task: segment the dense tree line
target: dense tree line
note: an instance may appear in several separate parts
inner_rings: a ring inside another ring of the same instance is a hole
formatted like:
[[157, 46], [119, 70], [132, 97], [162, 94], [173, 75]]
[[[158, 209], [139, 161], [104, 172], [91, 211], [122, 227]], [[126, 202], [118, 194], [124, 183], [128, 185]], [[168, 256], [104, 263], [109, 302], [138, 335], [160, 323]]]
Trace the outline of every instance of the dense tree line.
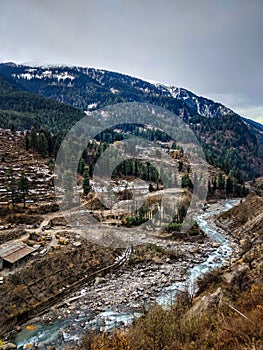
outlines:
[[55, 135], [51, 133], [46, 129], [42, 128], [38, 131], [33, 125], [30, 130], [25, 133], [25, 146], [26, 150], [30, 149], [30, 148], [36, 151], [43, 157], [51, 157], [51, 158], [55, 157], [61, 144], [62, 136], [61, 134], [57, 134]]
[[10, 82], [0, 76], [0, 126], [7, 129], [13, 124], [17, 130], [29, 130], [33, 126], [39, 129], [44, 126], [52, 133], [57, 133], [62, 130], [63, 134], [67, 130], [85, 115], [84, 113], [70, 106], [60, 103], [55, 100], [47, 98], [24, 91], [21, 90], [17, 84], [13, 81]]
[[[111, 129], [105, 131], [98, 136], [97, 140], [90, 141], [83, 151], [77, 170], [80, 175], [85, 176], [86, 180], [93, 176], [94, 167], [102, 154], [108, 147], [110, 142], [116, 142], [128, 136], [125, 133], [135, 131], [140, 137], [144, 137], [158, 142], [160, 138], [167, 143], [166, 134], [152, 129], [146, 131], [140, 126], [134, 126], [126, 125], [122, 126], [124, 130], [124, 136], [117, 132]], [[119, 161], [119, 153], [113, 149], [109, 152], [108, 156], [101, 165], [100, 171], [101, 175], [106, 174], [112, 164], [118, 164], [111, 175], [114, 177], [127, 177], [131, 176], [138, 177], [146, 181], [152, 182], [157, 184], [157, 190], [159, 184], [169, 181], [168, 177], [173, 175], [165, 173], [160, 174], [154, 165], [142, 160], [135, 158], [128, 158], [123, 161]], [[247, 194], [247, 190], [244, 185], [242, 171], [236, 167], [231, 168], [228, 166], [228, 176], [223, 176], [223, 173], [219, 172], [218, 176], [210, 179], [208, 186], [209, 193], [213, 195], [216, 190], [224, 190], [228, 195], [243, 196]], [[38, 132], [34, 126], [30, 131], [26, 133], [26, 148], [32, 148], [38, 152], [44, 157], [54, 157], [58, 150], [62, 137], [61, 135], [53, 135], [46, 129], [40, 129]], [[181, 176], [181, 184], [182, 188], [187, 188], [192, 192], [194, 184], [188, 172]], [[65, 164], [74, 164], [74, 155], [71, 154], [70, 147], [65, 146]], [[183, 162], [179, 160], [177, 169], [179, 173], [183, 171]], [[90, 190], [90, 184], [84, 184], [85, 189], [83, 193], [87, 194]], [[76, 135], [76, 139], [72, 142], [81, 142]], [[177, 149], [175, 141], [171, 147]], [[177, 184], [177, 180], [174, 178], [173, 184]]]
[[247, 125], [243, 122], [239, 116], [235, 115], [229, 115], [219, 118], [207, 118], [200, 116], [195, 116], [190, 118], [190, 126], [197, 136], [204, 150], [208, 163], [220, 168], [227, 174], [234, 168], [238, 169], [242, 172], [246, 179], [259, 175], [259, 167], [261, 155], [258, 147], [257, 138], [249, 129]]
[[248, 189], [245, 187], [241, 171], [239, 169], [233, 168], [235, 169], [231, 169], [228, 176], [224, 176], [222, 172], [219, 172], [217, 176], [213, 176], [210, 180], [209, 178], [208, 186], [208, 190], [210, 195], [214, 195], [217, 190], [224, 191], [225, 191], [228, 196], [246, 196], [248, 193]]

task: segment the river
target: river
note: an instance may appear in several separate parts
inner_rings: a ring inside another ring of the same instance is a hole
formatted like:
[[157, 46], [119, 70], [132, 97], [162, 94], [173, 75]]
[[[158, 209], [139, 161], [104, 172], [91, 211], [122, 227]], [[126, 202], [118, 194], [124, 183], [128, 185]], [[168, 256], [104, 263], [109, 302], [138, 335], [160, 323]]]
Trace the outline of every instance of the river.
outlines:
[[[58, 317], [55, 321], [42, 323], [37, 319], [31, 322], [34, 326], [34, 330], [27, 330], [25, 326], [22, 327], [22, 331], [18, 333], [12, 342], [16, 344], [18, 349], [33, 348], [34, 343], [38, 344], [39, 349], [44, 349], [49, 345], [55, 345], [57, 349], [64, 349], [65, 345], [70, 346], [76, 343], [83, 333], [88, 329], [111, 330], [115, 327], [121, 327], [130, 325], [135, 317], [141, 316], [137, 309], [112, 310], [104, 305], [100, 305], [100, 311], [93, 312], [85, 308], [78, 310], [67, 309], [68, 315], [66, 318]], [[196, 289], [196, 283], [197, 279], [212, 269], [226, 265], [229, 261], [230, 256], [232, 252], [231, 243], [221, 232], [210, 226], [209, 218], [214, 215], [226, 210], [239, 203], [239, 200], [227, 200], [221, 201], [219, 206], [214, 205], [204, 213], [198, 217], [197, 222], [201, 228], [212, 241], [219, 243], [218, 247], [207, 255], [206, 260], [196, 264], [188, 269], [186, 282], [176, 282], [164, 288], [156, 297], [156, 301], [160, 304], [164, 306], [171, 303], [178, 291], [183, 290], [187, 287], [190, 293], [194, 293]], [[87, 287], [79, 292], [79, 298], [86, 293]]]

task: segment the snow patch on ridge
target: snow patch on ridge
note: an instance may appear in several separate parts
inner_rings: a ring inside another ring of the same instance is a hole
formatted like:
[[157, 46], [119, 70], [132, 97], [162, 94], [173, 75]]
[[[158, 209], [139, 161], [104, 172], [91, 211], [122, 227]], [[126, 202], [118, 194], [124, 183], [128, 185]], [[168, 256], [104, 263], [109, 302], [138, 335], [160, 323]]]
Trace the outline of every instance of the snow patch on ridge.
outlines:
[[97, 107], [98, 103], [94, 102], [95, 103], [92, 103], [87, 106], [88, 110], [95, 109]]
[[112, 94], [116, 94], [120, 92], [119, 90], [112, 88], [110, 88], [110, 90]]
[[28, 80], [35, 79], [57, 79], [58, 81], [63, 80], [70, 79], [71, 81], [75, 79], [75, 76], [67, 72], [54, 73], [50, 70], [41, 71], [37, 71], [37, 69], [29, 69], [24, 73], [17, 74], [13, 74], [11, 75], [15, 78]]

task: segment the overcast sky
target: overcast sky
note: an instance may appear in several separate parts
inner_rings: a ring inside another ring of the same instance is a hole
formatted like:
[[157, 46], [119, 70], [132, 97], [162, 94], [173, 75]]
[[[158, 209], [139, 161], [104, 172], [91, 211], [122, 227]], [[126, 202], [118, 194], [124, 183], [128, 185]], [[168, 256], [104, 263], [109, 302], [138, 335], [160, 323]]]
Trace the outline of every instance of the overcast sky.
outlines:
[[187, 88], [195, 93], [217, 100], [245, 116], [263, 122], [263, 0], [125, 0], [0, 0], [0, 62], [12, 61], [18, 63], [79, 65], [107, 69], [125, 73], [145, 79]]

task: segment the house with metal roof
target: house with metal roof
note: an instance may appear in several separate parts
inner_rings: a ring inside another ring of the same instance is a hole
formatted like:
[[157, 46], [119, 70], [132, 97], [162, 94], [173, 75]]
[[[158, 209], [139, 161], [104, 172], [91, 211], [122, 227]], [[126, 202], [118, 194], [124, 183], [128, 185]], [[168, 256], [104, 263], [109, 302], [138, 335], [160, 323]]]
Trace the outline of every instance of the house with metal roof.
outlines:
[[16, 241], [10, 241], [0, 245], [0, 270], [1, 270], [5, 267], [10, 267], [14, 266], [19, 262], [28, 258], [31, 254], [37, 250], [36, 248], [28, 246], [28, 245], [22, 242]]

